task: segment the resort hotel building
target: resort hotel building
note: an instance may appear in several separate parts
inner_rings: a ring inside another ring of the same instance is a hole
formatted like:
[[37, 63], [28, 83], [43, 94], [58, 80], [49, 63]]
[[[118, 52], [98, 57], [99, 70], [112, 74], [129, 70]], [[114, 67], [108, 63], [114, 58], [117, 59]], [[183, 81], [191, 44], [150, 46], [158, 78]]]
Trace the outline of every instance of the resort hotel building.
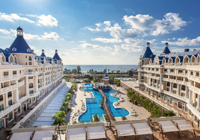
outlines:
[[168, 43], [166, 43], [162, 54], [158, 55], [154, 55], [150, 48], [150, 43], [147, 43], [146, 49], [142, 55], [141, 54], [140, 60], [138, 66], [138, 73], [139, 93], [144, 96], [152, 100], [153, 101], [165, 110], [172, 110], [178, 114], [190, 120], [192, 120], [195, 127], [199, 127], [200, 123], [199, 124], [200, 116], [200, 57], [200, 50], [194, 50], [185, 49], [184, 52], [174, 52], [172, 53], [168, 47]]
[[[24, 39], [23, 34], [23, 30], [20, 26], [17, 29], [17, 37], [9, 48], [4, 49], [0, 49], [0, 128], [12, 127], [14, 122], [19, 126], [20, 126], [27, 122], [34, 114], [30, 114], [30, 110], [34, 108], [36, 113], [38, 111], [39, 107], [43, 105], [43, 102], [45, 102], [47, 97], [57, 88], [61, 86], [63, 73], [63, 64], [61, 59], [58, 54], [57, 50], [55, 50], [55, 54], [52, 59], [52, 57], [47, 57], [43, 49], [41, 56], [37, 56]], [[19, 122], [20, 124], [17, 123], [20, 119], [17, 118], [27, 118], [22, 121]], [[29, 116], [27, 117], [27, 112]]]

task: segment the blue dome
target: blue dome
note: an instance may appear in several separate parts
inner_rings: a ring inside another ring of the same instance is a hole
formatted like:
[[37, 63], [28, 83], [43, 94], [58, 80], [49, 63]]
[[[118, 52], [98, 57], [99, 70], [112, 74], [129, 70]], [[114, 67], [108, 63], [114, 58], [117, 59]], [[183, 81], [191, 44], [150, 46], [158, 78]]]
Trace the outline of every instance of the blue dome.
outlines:
[[41, 55], [42, 57], [46, 57], [46, 56], [43, 49], [42, 50], [42, 54]]
[[22, 31], [24, 30], [20, 27], [18, 27], [17, 30], [22, 30]]

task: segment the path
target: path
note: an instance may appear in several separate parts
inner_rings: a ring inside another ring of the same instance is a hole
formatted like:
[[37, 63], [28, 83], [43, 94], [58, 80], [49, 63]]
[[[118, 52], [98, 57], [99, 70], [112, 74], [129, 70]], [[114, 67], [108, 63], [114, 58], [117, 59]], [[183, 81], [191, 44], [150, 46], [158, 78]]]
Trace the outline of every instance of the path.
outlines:
[[69, 82], [67, 82], [58, 92], [58, 93], [54, 95], [50, 101], [48, 101], [48, 102], [40, 111], [34, 118], [26, 127], [37, 126], [48, 126], [53, 124], [54, 120], [52, 118], [53, 114], [54, 114], [59, 111], [61, 106], [62, 106], [62, 101], [67, 93], [67, 92], [70, 88], [72, 84]]

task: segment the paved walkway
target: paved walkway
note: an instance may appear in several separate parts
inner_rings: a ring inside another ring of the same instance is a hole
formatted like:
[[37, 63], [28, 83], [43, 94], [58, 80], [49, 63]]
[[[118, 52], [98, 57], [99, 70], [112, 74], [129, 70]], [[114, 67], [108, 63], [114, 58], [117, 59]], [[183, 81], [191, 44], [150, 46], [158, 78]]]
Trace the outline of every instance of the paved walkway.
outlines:
[[48, 102], [37, 114], [34, 118], [26, 127], [39, 126], [49, 126], [53, 124], [54, 120], [52, 120], [52, 118], [53, 114], [54, 114], [59, 111], [61, 106], [62, 106], [62, 101], [67, 93], [67, 92], [70, 88], [72, 84], [73, 83], [67, 82], [58, 92], [58, 93], [54, 95], [54, 98], [53, 96], [49, 102], [48, 100]]
[[[116, 101], [114, 104], [114, 107], [118, 108], [122, 108], [124, 107], [129, 111], [129, 115], [125, 117], [128, 119], [126, 120], [133, 120], [148, 119], [146, 118], [150, 117], [150, 113], [143, 107], [136, 105], [135, 105], [129, 101], [128, 97], [125, 90], [123, 88], [119, 87], [118, 87], [111, 85], [113, 89], [118, 91], [119, 93], [120, 94], [116, 97], [119, 97], [121, 101], [123, 97], [124, 101], [125, 100], [124, 102], [119, 102], [121, 103], [117, 106], [115, 105]], [[72, 104], [71, 107], [72, 111], [71, 112], [67, 114], [66, 121], [66, 123], [71, 123], [71, 125], [74, 121], [78, 122], [78, 118], [81, 114], [85, 112], [87, 110], [83, 111], [81, 110], [82, 106], [82, 104], [85, 104], [86, 106], [86, 99], [84, 98], [92, 98], [93, 96], [94, 95], [90, 92], [85, 92], [81, 90], [79, 90], [79, 88], [81, 85], [82, 84], [77, 84], [78, 89], [74, 95], [72, 99], [73, 106]], [[132, 116], [131, 110], [133, 109], [131, 108], [135, 109], [136, 113], [136, 116]], [[115, 117], [116, 121], [122, 121], [122, 118], [120, 117]], [[80, 111], [76, 117], [75, 113], [77, 113], [78, 111], [78, 110]]]

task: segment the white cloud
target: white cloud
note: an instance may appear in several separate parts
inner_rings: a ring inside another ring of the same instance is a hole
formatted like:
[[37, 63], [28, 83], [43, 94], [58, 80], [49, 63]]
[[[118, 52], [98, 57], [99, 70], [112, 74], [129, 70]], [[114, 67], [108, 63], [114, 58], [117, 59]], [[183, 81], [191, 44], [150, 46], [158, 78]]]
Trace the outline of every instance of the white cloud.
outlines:
[[94, 24], [98, 27], [99, 27], [103, 24], [99, 23]]
[[14, 22], [16, 20], [20, 21], [21, 20], [28, 21], [26, 22], [34, 23], [34, 21], [30, 20], [31, 19], [21, 17], [17, 14], [15, 13], [9, 14], [1, 13], [0, 11], [0, 20], [4, 20]]
[[37, 25], [52, 26], [50, 27], [54, 26], [58, 26], [58, 22], [57, 19], [50, 15], [45, 16], [47, 15], [40, 15], [42, 16], [37, 16], [38, 20], [37, 23], [38, 21]]
[[80, 44], [80, 46], [86, 49], [94, 50], [98, 50], [96, 49], [103, 51], [111, 50], [113, 48], [109, 47], [105, 46], [105, 47], [97, 45], [93, 45], [89, 43], [82, 43], [84, 44]]
[[89, 27], [87, 27], [85, 28], [93, 32], [97, 31], [97, 32], [102, 30], [98, 28], [93, 29]]
[[44, 39], [53, 40], [57, 40], [59, 37], [57, 33], [56, 32], [52, 32], [49, 34], [45, 32], [44, 35], [40, 36]]
[[104, 21], [104, 24], [108, 26], [111, 26], [111, 22], [109, 21]]
[[119, 43], [123, 42], [121, 39], [117, 38], [95, 38], [90, 40], [95, 41], [99, 41], [105, 43]]
[[0, 33], [1, 32], [5, 34], [10, 34], [10, 31], [4, 29], [0, 29]]
[[126, 24], [131, 25], [132, 28], [141, 31], [149, 30], [151, 35], [158, 36], [156, 35], [168, 33], [171, 31], [173, 31], [180, 30], [182, 26], [185, 26], [187, 22], [182, 20], [179, 16], [179, 14], [175, 13], [166, 13], [164, 16], [164, 18], [162, 20], [156, 19], [153, 17], [149, 15], [145, 15], [137, 14], [136, 16], [132, 16], [132, 15], [128, 17], [126, 14], [123, 19], [124, 19], [125, 23], [128, 23]]
[[118, 45], [114, 45], [115, 49], [114, 47], [114, 53], [113, 51], [112, 55], [116, 55], [132, 52], [141, 52], [143, 48], [142, 46], [135, 46], [135, 44], [121, 44], [120, 46]]
[[[172, 42], [168, 42], [170, 46], [171, 45], [184, 46], [196, 46], [200, 45], [200, 36], [196, 37], [198, 38], [192, 39], [188, 39], [187, 37], [183, 38], [178, 38], [176, 41]], [[164, 43], [167, 41], [162, 41], [160, 42]]]

